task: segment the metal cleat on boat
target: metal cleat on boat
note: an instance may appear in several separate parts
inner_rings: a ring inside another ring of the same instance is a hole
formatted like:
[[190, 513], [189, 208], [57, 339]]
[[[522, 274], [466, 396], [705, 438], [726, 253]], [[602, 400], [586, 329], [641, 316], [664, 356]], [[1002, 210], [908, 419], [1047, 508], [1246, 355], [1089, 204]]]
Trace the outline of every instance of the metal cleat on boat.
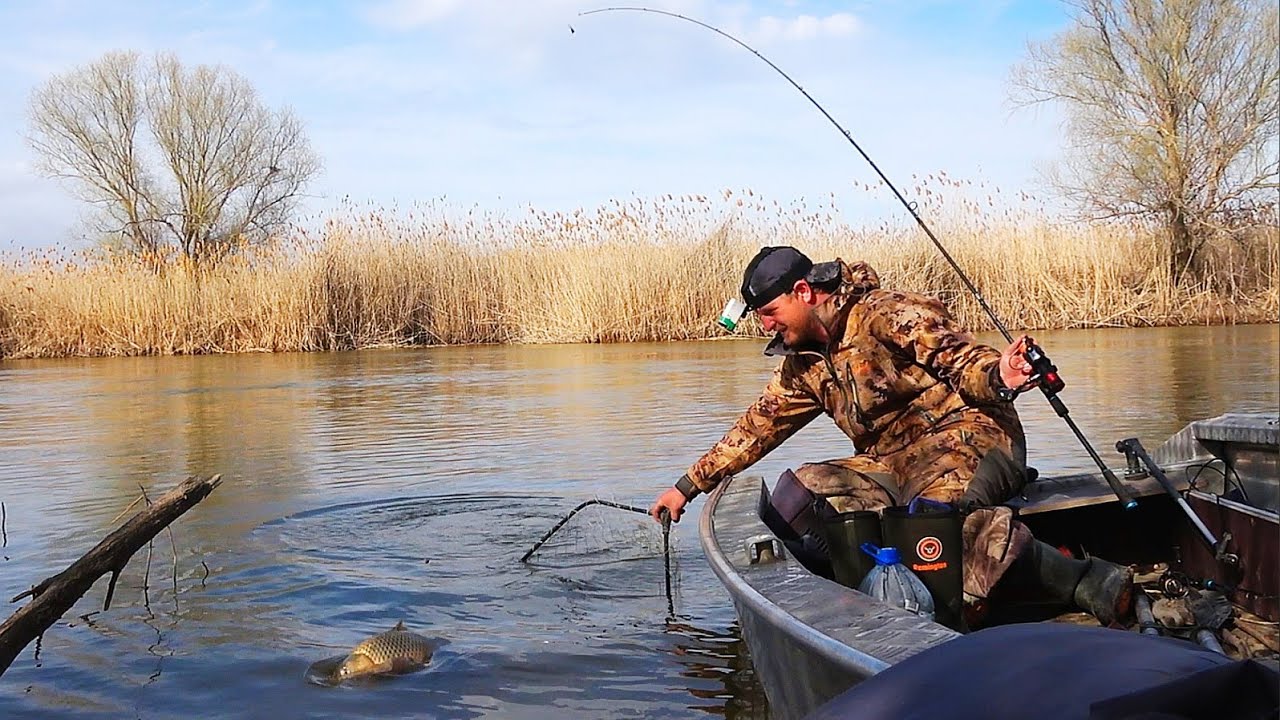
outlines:
[[750, 537], [745, 543], [747, 556], [749, 565], [760, 565], [778, 561], [785, 557], [785, 552], [783, 548], [783, 543], [772, 535], [763, 534]]

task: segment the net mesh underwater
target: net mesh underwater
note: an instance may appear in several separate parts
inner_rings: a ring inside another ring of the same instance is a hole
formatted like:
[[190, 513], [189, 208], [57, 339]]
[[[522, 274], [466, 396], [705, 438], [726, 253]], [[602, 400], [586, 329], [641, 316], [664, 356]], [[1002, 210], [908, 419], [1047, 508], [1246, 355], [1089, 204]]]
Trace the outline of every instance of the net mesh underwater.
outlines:
[[658, 558], [663, 560], [663, 590], [667, 603], [668, 618], [675, 615], [674, 601], [676, 589], [673, 579], [678, 577], [678, 568], [673, 567], [674, 548], [670, 520], [665, 515], [662, 523], [654, 522], [646, 509], [596, 497], [579, 504], [541, 537], [521, 559], [522, 563], [562, 569], [580, 568]]
[[486, 625], [505, 628], [516, 636], [540, 625], [542, 615], [572, 609], [578, 621], [594, 626], [613, 622], [622, 607], [636, 612], [673, 614], [678, 583], [677, 550], [685, 550], [672, 532], [664, 544], [664, 527], [641, 509], [604, 499], [608, 495], [550, 496], [487, 493], [482, 495], [421, 496], [357, 502], [305, 511], [264, 525], [255, 534], [258, 548], [271, 548], [307, 579], [299, 581], [325, 589], [310, 602], [322, 603], [330, 599], [346, 615], [361, 618], [369, 607], [402, 608], [378, 622], [389, 627], [401, 614], [424, 625], [448, 625], [461, 617], [486, 619]]
[[654, 522], [646, 509], [598, 497], [586, 501], [569, 511], [533, 544], [520, 561], [531, 565], [558, 568], [591, 566], [638, 560], [669, 557], [673, 554], [675, 540], [666, 525]]

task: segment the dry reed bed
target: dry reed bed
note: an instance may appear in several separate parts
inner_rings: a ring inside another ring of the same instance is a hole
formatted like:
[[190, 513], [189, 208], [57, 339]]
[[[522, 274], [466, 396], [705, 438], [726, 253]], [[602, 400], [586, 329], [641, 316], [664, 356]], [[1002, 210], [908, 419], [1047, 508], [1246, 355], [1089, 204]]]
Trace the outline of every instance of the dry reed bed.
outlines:
[[[932, 244], [913, 223], [854, 230], [839, 223], [830, 209], [789, 206], [726, 193], [723, 202], [696, 197], [615, 203], [593, 212], [531, 213], [520, 218], [473, 212], [455, 219], [433, 207], [402, 213], [376, 210], [330, 218], [318, 232], [299, 232], [274, 246], [197, 271], [173, 264], [159, 272], [100, 252], [76, 253], [48, 250], [0, 262], [0, 357], [34, 357], [326, 350], [431, 344], [665, 341], [721, 337], [713, 319], [740, 282], [741, 269], [761, 244], [796, 244], [816, 259], [865, 259], [877, 269], [885, 285], [939, 295], [949, 302], [962, 323], [979, 330], [992, 325]], [[1274, 223], [1209, 249], [1210, 279], [1194, 289], [1169, 287], [1159, 231], [1135, 225], [1070, 226], [964, 201], [929, 224], [1010, 329], [1160, 325], [1275, 321], [1280, 307], [1280, 256]], [[748, 321], [745, 332], [759, 333], [759, 327]]]

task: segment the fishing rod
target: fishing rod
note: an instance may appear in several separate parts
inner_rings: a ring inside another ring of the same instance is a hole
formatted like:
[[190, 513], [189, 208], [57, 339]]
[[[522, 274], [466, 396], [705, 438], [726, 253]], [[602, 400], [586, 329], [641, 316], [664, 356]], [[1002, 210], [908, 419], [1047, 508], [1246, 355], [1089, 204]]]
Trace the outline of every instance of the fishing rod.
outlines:
[[[880, 168], [853, 138], [852, 134], [838, 123], [831, 114], [802, 87], [785, 72], [762, 54], [738, 38], [705, 22], [674, 12], [640, 6], [615, 6], [580, 12], [580, 16], [612, 12], [644, 12], [682, 20], [711, 31], [733, 42], [754, 55], [783, 77], [794, 87], [835, 126], [889, 188], [936, 247], [974, 297], [1007, 342], [1013, 344], [1013, 338], [977, 288], [917, 212], [914, 204], [908, 202]], [[1024, 344], [1024, 356], [1031, 366], [1034, 374], [1019, 388], [1002, 388], [1000, 394], [1003, 399], [1010, 400], [1033, 386], [1040, 389], [1057, 415], [1063, 419], [1101, 471], [1111, 489], [1126, 510], [1136, 508], [1137, 501], [1095, 451], [1092, 445], [1070, 416], [1068, 408], [1057, 394], [1066, 387], [1056, 368], [1041, 348], [1028, 339]]]

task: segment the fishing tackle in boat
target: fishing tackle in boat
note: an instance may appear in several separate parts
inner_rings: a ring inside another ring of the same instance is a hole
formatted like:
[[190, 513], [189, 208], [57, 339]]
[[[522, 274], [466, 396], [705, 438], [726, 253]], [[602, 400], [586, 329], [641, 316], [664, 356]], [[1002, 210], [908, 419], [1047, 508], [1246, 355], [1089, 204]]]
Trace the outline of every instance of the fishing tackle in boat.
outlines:
[[[843, 136], [866, 161], [917, 223], [973, 296], [1007, 342], [1013, 344], [1013, 337], [977, 288], [917, 212], [916, 203], [908, 202], [885, 174], [843, 126], [797, 82], [764, 55], [740, 39], [705, 22], [674, 12], [640, 6], [614, 6], [580, 12], [580, 16], [614, 12], [640, 12], [664, 16], [684, 21], [711, 31], [731, 41], [756, 56], [795, 87]], [[1065, 422], [1097, 466], [1124, 509], [1129, 510], [1137, 507], [1137, 501], [1097, 453], [1088, 439], [1069, 415], [1069, 410], [1058, 394], [1065, 388], [1065, 383], [1041, 347], [1029, 341], [1024, 344], [1024, 356], [1032, 367], [1033, 375], [1024, 386], [1009, 390], [1006, 396], [1009, 400], [1032, 387], [1038, 387], [1056, 413]], [[730, 300], [716, 321], [727, 330], [733, 331], [748, 311], [746, 304]]]

